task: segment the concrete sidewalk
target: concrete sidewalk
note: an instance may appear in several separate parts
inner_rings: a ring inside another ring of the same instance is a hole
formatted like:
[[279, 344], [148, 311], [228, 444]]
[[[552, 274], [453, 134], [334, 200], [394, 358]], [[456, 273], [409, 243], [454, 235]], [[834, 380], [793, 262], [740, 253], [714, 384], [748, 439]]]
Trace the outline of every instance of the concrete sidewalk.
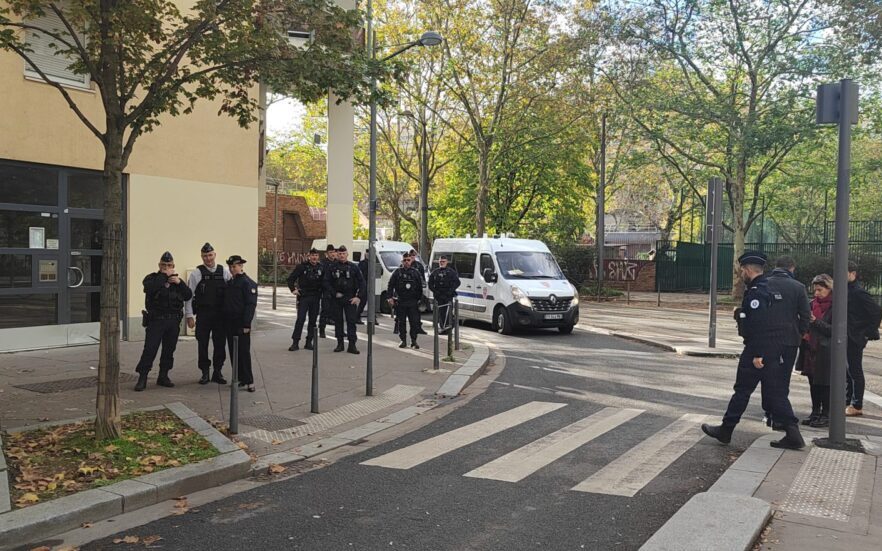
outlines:
[[[257, 328], [251, 341], [256, 393], [239, 391], [239, 434], [252, 453], [260, 456], [294, 449], [319, 439], [325, 438], [417, 404], [428, 407], [435, 402], [435, 394], [451, 374], [468, 360], [474, 347], [466, 344], [455, 356], [456, 362], [442, 362], [439, 371], [432, 370], [432, 334], [420, 337], [421, 350], [399, 349], [397, 336], [391, 334], [391, 319], [383, 316], [374, 339], [373, 372], [373, 397], [365, 397], [366, 334], [364, 325], [359, 325], [359, 355], [331, 352], [337, 342], [333, 339], [320, 339], [319, 350], [319, 416], [310, 412], [311, 372], [312, 353], [306, 349], [289, 353], [294, 310], [293, 299], [286, 289], [279, 290], [277, 311], [271, 310], [269, 289], [261, 288]], [[0, 428], [9, 428], [94, 415], [98, 346], [90, 345], [0, 355]], [[197, 352], [195, 339], [186, 336], [180, 338], [170, 376], [176, 386], [172, 389], [155, 386], [158, 364], [154, 365], [146, 392], [134, 392], [134, 368], [142, 352], [143, 342], [122, 342], [120, 346], [121, 368], [121, 407], [123, 411], [180, 401], [204, 418], [228, 423], [231, 385], [198, 384]], [[222, 368], [226, 379], [231, 379], [229, 361]], [[441, 337], [443, 358], [447, 339]], [[431, 333], [431, 320], [423, 324]]]

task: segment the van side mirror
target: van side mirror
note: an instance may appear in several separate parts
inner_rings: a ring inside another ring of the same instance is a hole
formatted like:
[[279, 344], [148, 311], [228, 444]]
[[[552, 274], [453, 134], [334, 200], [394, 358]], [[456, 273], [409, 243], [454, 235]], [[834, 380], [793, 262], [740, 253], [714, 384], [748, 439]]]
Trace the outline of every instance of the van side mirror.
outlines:
[[488, 282], [493, 283], [498, 281], [498, 275], [490, 268], [485, 268], [482, 273], [484, 280]]

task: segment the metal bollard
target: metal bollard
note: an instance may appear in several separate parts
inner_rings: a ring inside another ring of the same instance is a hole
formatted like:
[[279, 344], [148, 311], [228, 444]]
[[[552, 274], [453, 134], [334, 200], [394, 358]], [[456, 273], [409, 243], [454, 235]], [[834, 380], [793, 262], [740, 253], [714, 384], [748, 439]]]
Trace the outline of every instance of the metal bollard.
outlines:
[[455, 350], [462, 350], [460, 341], [459, 320], [459, 306], [458, 299], [454, 297], [453, 307], [454, 305], [454, 334]]
[[446, 305], [446, 316], [445, 316], [448, 321], [445, 325], [445, 327], [447, 334], [447, 358], [452, 362], [454, 358], [453, 328], [450, 322], [453, 318], [452, 312], [451, 311], [453, 306], [451, 302]]
[[311, 413], [319, 413], [318, 372], [318, 334], [316, 328], [312, 327], [313, 341], [312, 360], [311, 383]]
[[232, 372], [230, 392], [230, 401], [229, 428], [231, 434], [238, 434], [238, 389], [239, 339], [238, 335], [233, 337], [232, 358]]
[[439, 355], [440, 355], [439, 348], [439, 336], [438, 327], [439, 323], [438, 310], [438, 305], [437, 301], [433, 299], [432, 301], [433, 313], [433, 329], [434, 327], [433, 336], [433, 369], [438, 370], [440, 366]]

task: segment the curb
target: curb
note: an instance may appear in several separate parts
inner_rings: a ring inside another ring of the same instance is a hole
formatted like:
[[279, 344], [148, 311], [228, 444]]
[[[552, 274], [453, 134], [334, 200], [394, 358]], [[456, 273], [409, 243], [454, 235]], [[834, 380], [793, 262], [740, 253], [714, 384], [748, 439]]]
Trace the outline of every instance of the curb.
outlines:
[[638, 335], [631, 333], [619, 331], [588, 325], [581, 324], [577, 326], [590, 332], [616, 337], [656, 347], [669, 352], [673, 352], [679, 355], [702, 357], [731, 358], [736, 358], [740, 357], [740, 351], [729, 350], [725, 349], [714, 350], [709, 348], [701, 348], [693, 346], [675, 346], [667, 343], [656, 338], [651, 338]]
[[29, 507], [5, 513], [0, 516], [0, 550], [5, 550], [46, 539], [80, 526], [84, 523], [102, 520], [200, 490], [228, 483], [247, 475], [251, 460], [248, 455], [182, 403], [178, 402], [148, 409], [167, 408], [217, 448], [220, 454], [214, 458], [121, 481], [105, 487], [88, 490]]
[[777, 438], [776, 434], [767, 434], [756, 439], [707, 491], [695, 495], [685, 504], [641, 547], [639, 551], [662, 551], [686, 549], [712, 549], [722, 551], [747, 551], [753, 548], [753, 544], [768, 522], [773, 512], [771, 504], [761, 499], [752, 497], [782, 455], [784, 450], [769, 447], [769, 442]]
[[[427, 401], [402, 409], [389, 415], [346, 431], [305, 445], [290, 451], [279, 452], [261, 457], [251, 466], [250, 475], [265, 474], [271, 465], [288, 466], [294, 463], [317, 456], [340, 447], [357, 444], [367, 437], [402, 423], [441, 405], [438, 401]], [[489, 362], [489, 348], [485, 345], [472, 342], [474, 349], [471, 356], [462, 367], [448, 377], [435, 394], [440, 398], [452, 398], [457, 396], [470, 384], [481, 375]]]
[[0, 514], [10, 511], [12, 507], [11, 496], [9, 489], [9, 482], [7, 470], [7, 465], [5, 459], [5, 455], [3, 452], [2, 436], [0, 436]]

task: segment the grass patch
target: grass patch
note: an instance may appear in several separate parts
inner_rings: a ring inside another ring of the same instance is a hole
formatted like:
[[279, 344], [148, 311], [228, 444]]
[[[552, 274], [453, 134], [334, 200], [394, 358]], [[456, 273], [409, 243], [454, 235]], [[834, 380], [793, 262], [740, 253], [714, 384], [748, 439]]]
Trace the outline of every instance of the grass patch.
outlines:
[[119, 481], [217, 456], [218, 452], [211, 444], [167, 409], [127, 414], [122, 419], [122, 435], [119, 439], [96, 441], [92, 422], [80, 422], [6, 435], [3, 439], [3, 451], [7, 459], [11, 498], [17, 509], [85, 490], [105, 486]]

